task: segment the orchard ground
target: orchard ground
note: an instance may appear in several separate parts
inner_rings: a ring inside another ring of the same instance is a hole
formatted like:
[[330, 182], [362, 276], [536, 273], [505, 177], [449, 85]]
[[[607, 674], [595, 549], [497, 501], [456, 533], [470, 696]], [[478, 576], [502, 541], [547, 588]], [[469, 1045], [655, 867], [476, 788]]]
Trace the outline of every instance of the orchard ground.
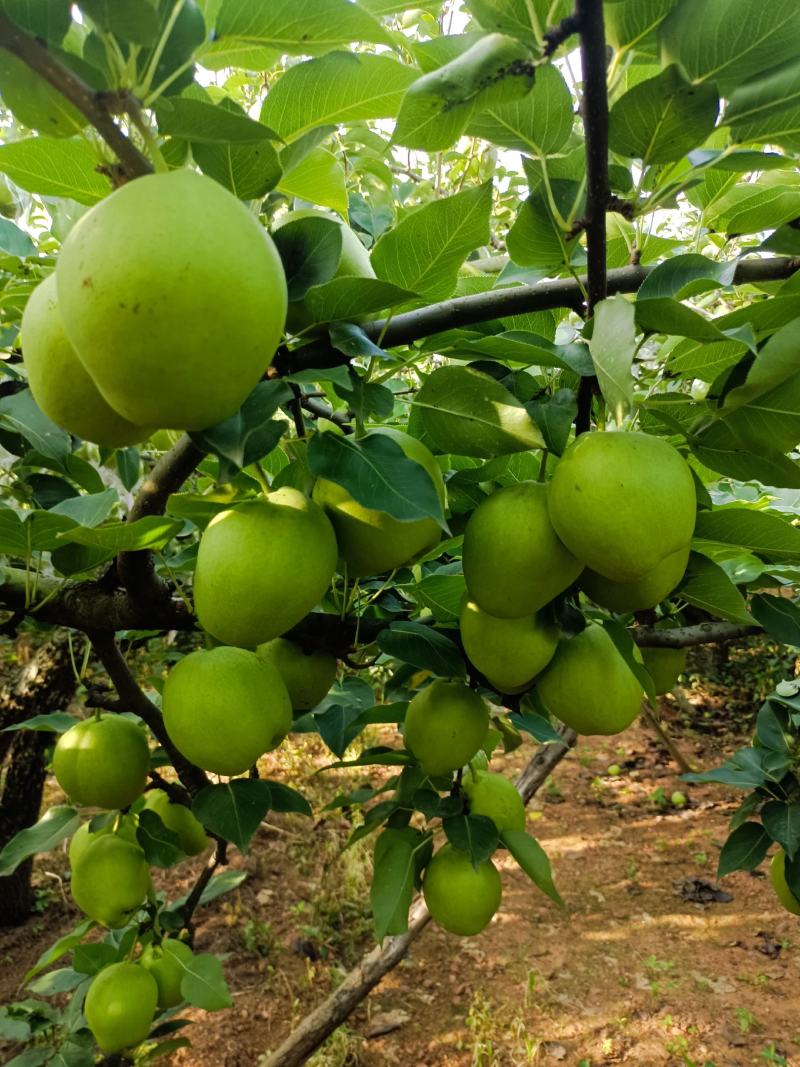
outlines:
[[[717, 886], [714, 868], [739, 796], [725, 787], [685, 785], [649, 730], [638, 724], [618, 737], [583, 739], [529, 806], [528, 825], [548, 852], [567, 909], [563, 914], [537, 893], [514, 863], [502, 861], [504, 906], [485, 934], [463, 940], [429, 927], [403, 962], [311, 1063], [317, 1067], [483, 1067], [554, 1063], [588, 1067], [619, 1063], [641, 1067], [724, 1067], [800, 1063], [800, 939], [798, 921], [779, 906], [762, 871], [731, 875], [720, 885], [731, 901], [698, 903], [691, 896]], [[371, 944], [368, 841], [342, 853], [349, 827], [334, 813], [320, 813], [327, 799], [361, 781], [357, 771], [335, 771], [313, 779], [315, 819], [270, 815], [246, 858], [236, 853], [231, 866], [249, 871], [242, 887], [198, 913], [197, 947], [223, 954], [234, 1009], [212, 1016], [190, 1008], [192, 1048], [173, 1055], [174, 1067], [245, 1067], [278, 1043]], [[734, 728], [758, 707], [758, 696], [730, 682], [730, 670], [720, 683], [690, 690], [691, 716], [670, 698], [661, 705], [687, 758], [711, 768], [748, 738], [748, 731]], [[23, 928], [0, 933], [0, 1003], [20, 997], [15, 983], [46, 947], [81, 917], [57, 881], [66, 874], [66, 856], [59, 853], [38, 858], [35, 876], [44, 910]], [[262, 762], [264, 773], [296, 786], [330, 759], [318, 736], [298, 736]], [[203, 860], [188, 861], [162, 883], [174, 896], [190, 888]], [[532, 750], [529, 744], [492, 766], [511, 776], [521, 768]], [[687, 804], [677, 808], [669, 801], [676, 790], [685, 793]], [[768, 672], [780, 676], [780, 662], [761, 658]]]

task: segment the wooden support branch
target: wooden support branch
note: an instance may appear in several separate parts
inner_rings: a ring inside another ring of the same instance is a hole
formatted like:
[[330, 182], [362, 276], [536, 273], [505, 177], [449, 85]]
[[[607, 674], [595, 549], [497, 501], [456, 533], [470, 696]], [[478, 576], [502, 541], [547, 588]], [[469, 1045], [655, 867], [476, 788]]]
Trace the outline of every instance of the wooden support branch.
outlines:
[[113, 634], [97, 633], [89, 635], [94, 649], [119, 694], [122, 709], [133, 712], [141, 718], [168, 754], [181, 782], [192, 795], [208, 785], [209, 781], [204, 771], [189, 762], [174, 746], [167, 733], [160, 710], [148, 699], [131, 672]]
[[759, 625], [742, 625], [734, 623], [718, 621], [710, 621], [689, 626], [663, 629], [637, 628], [632, 631], [634, 642], [641, 647], [666, 648], [676, 649], [693, 647], [704, 644], [717, 643], [740, 639], [765, 633]]
[[[205, 454], [187, 435], [183, 435], [170, 450], [161, 456], [142, 485], [128, 517], [128, 523], [144, 517], [163, 514], [170, 495], [178, 490], [195, 469]], [[172, 603], [172, 594], [169, 585], [156, 574], [153, 552], [147, 550], [120, 553], [117, 559], [117, 571], [134, 610], [145, 617], [155, 610], [163, 610]]]
[[[300, 1024], [286, 1039], [278, 1049], [263, 1060], [264, 1067], [300, 1067], [311, 1055], [352, 1013], [384, 976], [401, 962], [414, 942], [423, 932], [432, 917], [421, 897], [414, 904], [409, 915], [409, 929], [405, 934], [389, 938], [368, 952], [331, 995], [306, 1016]], [[542, 745], [518, 778], [516, 785], [526, 804], [543, 784], [553, 769], [566, 755], [575, 743], [577, 735], [564, 727], [562, 731], [563, 742]]]
[[133, 178], [153, 172], [152, 165], [114, 121], [113, 111], [123, 110], [124, 101], [119, 95], [95, 91], [53, 55], [44, 44], [17, 25], [4, 13], [0, 11], [0, 46], [15, 55], [65, 97], [95, 128], [117, 157], [126, 178]]
[[[561, 278], [528, 285], [509, 286], [466, 296], [453, 298], [394, 316], [391, 320], [382, 319], [365, 322], [360, 326], [370, 339], [377, 342], [380, 337], [383, 348], [402, 346], [447, 330], [465, 328], [476, 324], [535, 311], [569, 307], [576, 311], [583, 308], [583, 288], [588, 287], [588, 277], [579, 279]], [[317, 341], [295, 349], [280, 348], [273, 362], [277, 374], [284, 375], [310, 369], [325, 369], [349, 363], [350, 358], [324, 341]], [[734, 284], [760, 283], [788, 278], [800, 269], [800, 257], [765, 257], [740, 260], [735, 270]], [[628, 266], [607, 271], [607, 290], [609, 294], [636, 292], [656, 267], [652, 266]]]

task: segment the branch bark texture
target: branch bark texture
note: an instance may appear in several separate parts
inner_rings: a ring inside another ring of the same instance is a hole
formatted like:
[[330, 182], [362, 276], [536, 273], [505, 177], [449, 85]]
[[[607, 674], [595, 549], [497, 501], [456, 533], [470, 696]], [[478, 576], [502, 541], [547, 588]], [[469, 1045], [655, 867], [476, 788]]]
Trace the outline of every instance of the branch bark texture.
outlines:
[[[412, 907], [409, 916], [409, 929], [405, 934], [389, 938], [366, 954], [333, 993], [308, 1015], [278, 1049], [265, 1059], [263, 1067], [300, 1067], [353, 1012], [387, 973], [397, 966], [406, 955], [414, 942], [422, 933], [432, 918], [421, 896]], [[565, 728], [562, 732], [563, 741], [541, 746], [519, 776], [516, 785], [526, 804], [546, 780], [553, 769], [567, 755], [578, 737], [573, 731]]]

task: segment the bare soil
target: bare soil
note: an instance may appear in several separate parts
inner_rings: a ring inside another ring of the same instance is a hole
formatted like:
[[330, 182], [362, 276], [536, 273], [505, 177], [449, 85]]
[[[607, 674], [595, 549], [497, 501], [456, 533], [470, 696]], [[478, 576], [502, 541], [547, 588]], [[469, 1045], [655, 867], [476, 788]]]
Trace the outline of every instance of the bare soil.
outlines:
[[[505, 889], [502, 908], [486, 932], [464, 941], [429, 926], [406, 959], [383, 983], [314, 1062], [318, 1067], [477, 1067], [564, 1064], [579, 1067], [625, 1064], [637, 1067], [740, 1067], [773, 1063], [800, 1066], [800, 924], [779, 906], [763, 871], [727, 877], [722, 888], [733, 899], [713, 902], [717, 856], [740, 795], [721, 787], [685, 785], [649, 730], [637, 725], [618, 738], [583, 740], [530, 805], [528, 828], [548, 851], [566, 907], [563, 913], [537, 891], [508, 858], [500, 861]], [[213, 1015], [190, 1010], [192, 1047], [173, 1054], [173, 1067], [250, 1067], [336, 985], [342, 975], [371, 943], [368, 909], [369, 846], [342, 851], [349, 827], [337, 812], [308, 820], [293, 816], [271, 816], [246, 857], [235, 854], [232, 865], [249, 871], [244, 885], [198, 912], [197, 948], [227, 954], [224, 968], [235, 1000], [233, 1010]], [[58, 883], [66, 868], [63, 854], [38, 859], [35, 882], [49, 893], [46, 910], [19, 930], [0, 931], [0, 1003], [20, 997], [19, 979], [53, 939], [74, 925], [79, 916]], [[264, 766], [265, 774], [300, 786], [328, 759], [319, 740], [304, 735]], [[713, 766], [742, 742], [718, 727], [680, 738], [684, 754], [701, 766]], [[317, 813], [339, 788], [351, 788], [368, 776], [336, 771], [312, 780]], [[164, 881], [174, 896], [188, 888], [203, 864], [201, 859], [183, 864]], [[531, 755], [531, 744], [494, 764], [512, 776]], [[668, 800], [677, 789], [687, 795], [687, 805], [675, 808]]]

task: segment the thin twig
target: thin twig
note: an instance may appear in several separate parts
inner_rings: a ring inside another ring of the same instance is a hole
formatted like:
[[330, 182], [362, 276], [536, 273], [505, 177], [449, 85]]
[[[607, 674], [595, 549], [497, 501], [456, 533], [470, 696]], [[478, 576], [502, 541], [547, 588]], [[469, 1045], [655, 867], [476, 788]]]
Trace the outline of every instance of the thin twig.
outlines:
[[20, 28], [4, 13], [0, 12], [0, 46], [15, 55], [65, 97], [95, 128], [116, 155], [127, 179], [152, 173], [152, 165], [114, 121], [113, 112], [127, 109], [125, 95], [96, 92], [71, 70], [60, 62], [40, 41]]
[[181, 910], [182, 920], [185, 928], [189, 931], [190, 937], [193, 941], [194, 931], [192, 920], [194, 913], [200, 902], [203, 892], [219, 866], [226, 864], [227, 860], [227, 842], [218, 838], [216, 848], [214, 853], [207, 863], [197, 880]]

